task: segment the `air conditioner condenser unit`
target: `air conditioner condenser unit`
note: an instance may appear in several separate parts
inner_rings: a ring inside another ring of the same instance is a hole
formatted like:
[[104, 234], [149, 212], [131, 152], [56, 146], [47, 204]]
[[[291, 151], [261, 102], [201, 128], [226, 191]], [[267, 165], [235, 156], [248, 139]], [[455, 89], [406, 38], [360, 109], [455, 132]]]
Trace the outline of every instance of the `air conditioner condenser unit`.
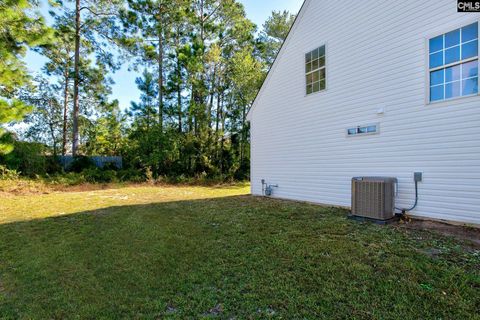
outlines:
[[352, 179], [352, 201], [351, 206], [352, 210], [350, 218], [361, 220], [369, 220], [383, 224], [398, 220], [395, 211], [395, 198], [397, 182], [397, 178], [389, 177], [357, 177]]

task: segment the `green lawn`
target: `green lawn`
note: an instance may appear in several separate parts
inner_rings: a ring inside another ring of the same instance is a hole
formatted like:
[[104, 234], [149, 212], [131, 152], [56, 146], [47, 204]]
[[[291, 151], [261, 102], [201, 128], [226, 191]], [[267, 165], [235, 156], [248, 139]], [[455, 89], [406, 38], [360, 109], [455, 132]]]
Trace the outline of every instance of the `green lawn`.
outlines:
[[460, 242], [425, 231], [414, 231], [398, 227], [385, 227], [348, 221], [344, 210], [248, 196], [248, 186], [216, 187], [152, 187], [144, 186], [80, 192], [60, 192], [42, 195], [11, 196], [7, 194], [0, 195], [0, 318], [5, 319], [122, 319], [190, 319], [205, 318], [238, 319], [480, 319], [480, 252]]

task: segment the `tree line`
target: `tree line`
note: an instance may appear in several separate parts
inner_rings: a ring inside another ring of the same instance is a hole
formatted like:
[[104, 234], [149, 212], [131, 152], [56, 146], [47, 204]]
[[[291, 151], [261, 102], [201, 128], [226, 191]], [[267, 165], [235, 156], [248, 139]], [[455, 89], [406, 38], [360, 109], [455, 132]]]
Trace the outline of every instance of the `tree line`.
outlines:
[[[24, 118], [21, 133], [15, 138], [43, 144], [51, 155], [122, 155], [127, 166], [140, 170], [148, 169], [155, 175], [215, 176], [238, 178], [246, 178], [249, 172], [249, 131], [246, 115], [294, 19], [290, 12], [274, 12], [260, 30], [247, 18], [243, 5], [235, 0], [97, 0], [49, 1], [50, 24], [38, 11], [39, 2], [31, 0], [6, 0], [0, 2], [0, 113], [0, 125]], [[141, 91], [140, 100], [132, 102], [128, 110], [121, 110], [118, 101], [111, 97], [116, 73], [123, 65], [139, 73], [134, 85]], [[40, 74], [30, 75], [23, 60], [26, 51], [30, 48], [43, 56], [46, 62]], [[12, 136], [3, 128], [0, 135], [0, 152], [4, 154], [12, 151]]]

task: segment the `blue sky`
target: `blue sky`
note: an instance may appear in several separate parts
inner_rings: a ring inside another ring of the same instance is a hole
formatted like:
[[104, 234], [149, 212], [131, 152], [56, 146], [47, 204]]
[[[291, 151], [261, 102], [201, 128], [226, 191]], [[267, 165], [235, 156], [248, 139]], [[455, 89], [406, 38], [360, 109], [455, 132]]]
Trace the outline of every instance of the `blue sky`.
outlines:
[[[273, 10], [287, 10], [293, 13], [297, 13], [303, 2], [303, 0], [238, 0], [244, 4], [248, 18], [254, 22], [258, 27], [260, 29], [265, 20], [268, 18]], [[130, 107], [130, 102], [138, 100], [139, 96], [139, 92], [135, 84], [135, 79], [138, 75], [136, 73], [128, 71], [128, 66], [125, 66], [120, 70], [111, 76], [116, 81], [112, 88], [113, 92], [110, 99], [118, 99], [120, 103], [120, 107], [124, 109]], [[39, 72], [45, 62], [45, 59], [36, 53], [30, 52], [27, 55], [26, 59], [29, 70], [33, 72]], [[46, 11], [45, 1], [42, 1], [43, 8], [42, 12]]]

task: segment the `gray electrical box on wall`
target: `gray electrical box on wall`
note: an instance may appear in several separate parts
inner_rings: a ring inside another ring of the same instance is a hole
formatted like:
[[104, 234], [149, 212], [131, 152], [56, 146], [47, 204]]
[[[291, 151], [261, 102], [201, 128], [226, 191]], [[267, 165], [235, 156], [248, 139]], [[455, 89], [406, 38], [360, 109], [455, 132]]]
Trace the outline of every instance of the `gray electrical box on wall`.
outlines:
[[423, 178], [423, 173], [421, 172], [415, 172], [414, 175], [414, 181], [417, 182], [422, 182]]

